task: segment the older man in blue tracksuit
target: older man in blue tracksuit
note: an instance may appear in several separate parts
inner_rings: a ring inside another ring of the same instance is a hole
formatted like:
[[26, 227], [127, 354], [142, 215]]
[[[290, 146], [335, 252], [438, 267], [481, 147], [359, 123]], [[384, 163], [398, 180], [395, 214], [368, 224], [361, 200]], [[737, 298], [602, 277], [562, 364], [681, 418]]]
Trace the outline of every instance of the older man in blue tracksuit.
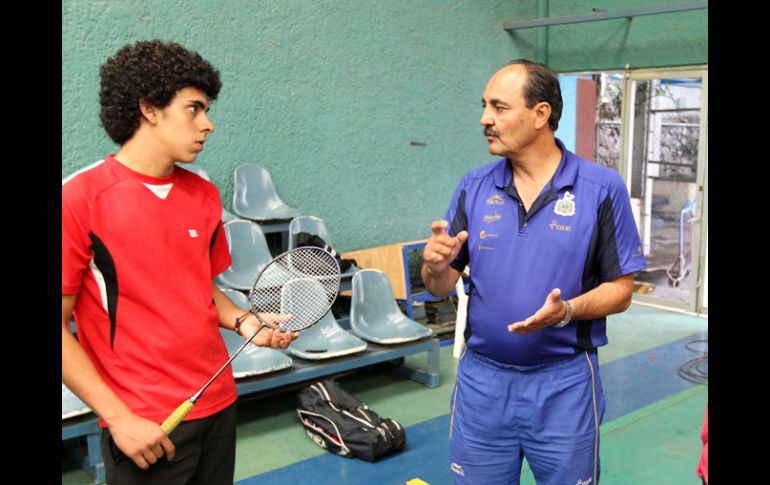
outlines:
[[554, 136], [561, 113], [562, 99], [557, 76], [549, 67], [520, 58], [501, 69], [489, 80], [484, 93], [482, 124], [490, 153], [505, 157], [467, 173], [458, 185], [444, 220], [432, 222], [433, 234], [425, 246], [422, 276], [430, 292], [441, 296], [451, 291], [466, 265], [470, 266], [467, 348], [461, 359], [451, 405], [450, 467], [458, 484], [518, 484], [522, 460], [525, 456], [539, 484], [596, 484], [599, 477], [599, 428], [604, 412], [604, 400], [598, 371], [597, 348], [607, 343], [605, 315], [623, 311], [631, 304], [632, 273], [646, 267], [625, 184], [617, 173], [574, 155]]

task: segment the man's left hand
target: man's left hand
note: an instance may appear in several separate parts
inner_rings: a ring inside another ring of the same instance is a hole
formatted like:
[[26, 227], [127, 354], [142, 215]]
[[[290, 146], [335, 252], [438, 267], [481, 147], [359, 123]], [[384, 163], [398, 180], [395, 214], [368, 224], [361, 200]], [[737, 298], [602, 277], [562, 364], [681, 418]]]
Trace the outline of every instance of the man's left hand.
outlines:
[[546, 298], [544, 305], [534, 314], [523, 321], [516, 322], [508, 326], [508, 330], [513, 333], [518, 333], [524, 335], [541, 330], [562, 320], [566, 314], [566, 308], [560, 297], [561, 293], [560, 288], [554, 288]]

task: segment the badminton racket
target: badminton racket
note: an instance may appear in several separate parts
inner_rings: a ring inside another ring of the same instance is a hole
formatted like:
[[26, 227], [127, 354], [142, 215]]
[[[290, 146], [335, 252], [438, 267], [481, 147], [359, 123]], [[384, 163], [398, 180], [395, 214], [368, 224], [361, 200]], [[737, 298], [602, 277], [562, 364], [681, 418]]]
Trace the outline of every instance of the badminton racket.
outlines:
[[249, 297], [250, 312], [255, 315], [261, 324], [257, 330], [247, 339], [205, 385], [176, 409], [160, 426], [169, 435], [188, 413], [207, 388], [263, 328], [269, 327], [286, 332], [296, 332], [304, 330], [321, 320], [331, 307], [337, 296], [340, 284], [340, 268], [338, 262], [329, 252], [317, 247], [306, 246], [287, 251], [270, 261], [259, 273], [252, 286]]

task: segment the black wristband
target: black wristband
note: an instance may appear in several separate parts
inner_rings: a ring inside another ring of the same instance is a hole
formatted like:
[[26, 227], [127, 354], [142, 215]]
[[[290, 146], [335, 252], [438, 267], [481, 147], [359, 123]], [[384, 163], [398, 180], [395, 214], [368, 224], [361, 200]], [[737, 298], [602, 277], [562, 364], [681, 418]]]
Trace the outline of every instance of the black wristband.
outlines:
[[251, 312], [247, 312], [242, 315], [236, 318], [235, 320], [234, 331], [238, 334], [242, 336], [240, 329], [245, 317], [246, 317], [251, 314]]

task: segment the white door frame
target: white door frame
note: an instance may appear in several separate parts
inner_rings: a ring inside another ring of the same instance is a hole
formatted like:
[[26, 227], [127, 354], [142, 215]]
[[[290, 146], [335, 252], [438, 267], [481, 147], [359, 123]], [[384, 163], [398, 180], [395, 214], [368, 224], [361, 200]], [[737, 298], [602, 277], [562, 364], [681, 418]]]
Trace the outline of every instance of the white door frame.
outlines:
[[623, 99], [621, 107], [621, 135], [619, 171], [630, 191], [632, 154], [631, 135], [633, 131], [633, 110], [628, 108], [633, 107], [634, 97], [635, 81], [673, 78], [678, 77], [702, 79], [701, 110], [696, 177], [697, 189], [694, 228], [696, 236], [691, 250], [692, 256], [690, 299], [687, 304], [680, 304], [651, 297], [647, 295], [635, 294], [633, 299], [674, 307], [696, 313], [706, 313], [708, 308], [703, 305], [707, 302], [707, 287], [703, 282], [707, 280], [706, 267], [708, 232], [708, 65], [691, 67], [633, 70], [623, 71], [624, 81]]

